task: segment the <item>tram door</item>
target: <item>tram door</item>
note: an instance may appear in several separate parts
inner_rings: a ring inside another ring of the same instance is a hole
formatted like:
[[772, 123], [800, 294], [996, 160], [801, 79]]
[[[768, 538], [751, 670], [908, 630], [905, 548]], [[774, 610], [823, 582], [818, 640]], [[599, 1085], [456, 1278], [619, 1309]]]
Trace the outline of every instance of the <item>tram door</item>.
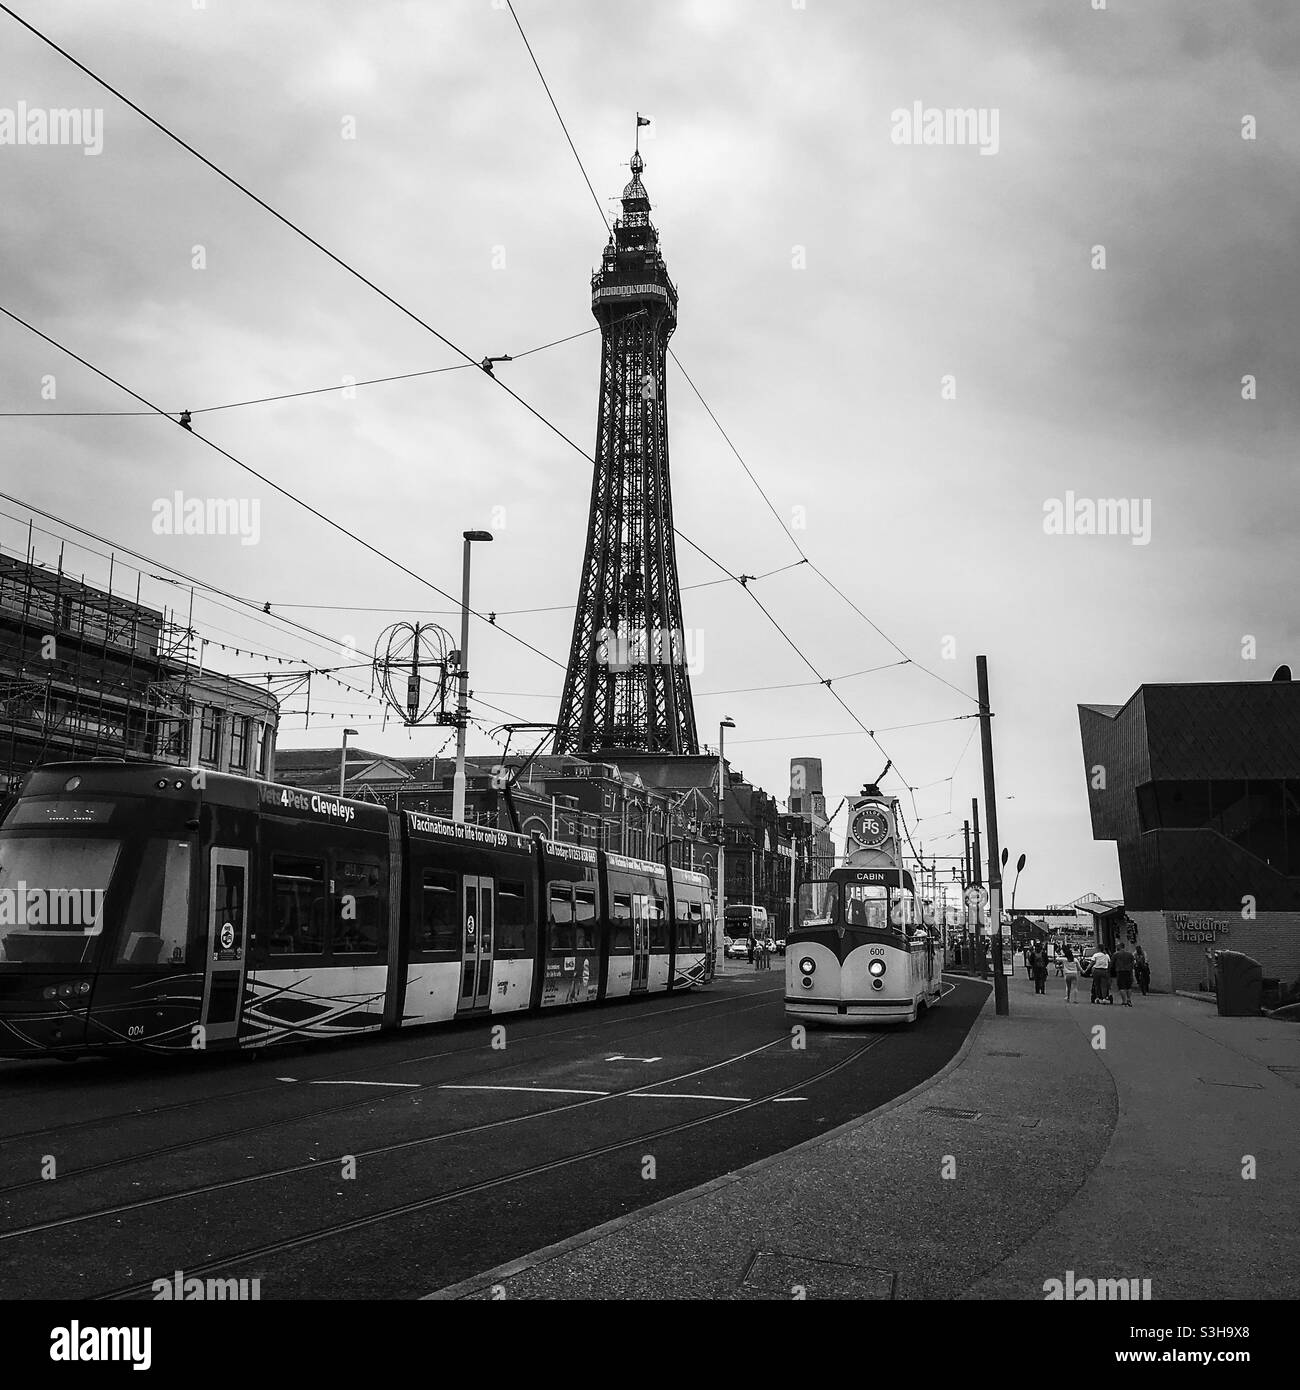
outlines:
[[638, 894], [633, 896], [633, 949], [631, 993], [646, 991], [648, 986], [649, 942], [649, 897]]
[[458, 1012], [487, 1007], [491, 997], [494, 926], [494, 884], [493, 879], [466, 875], [463, 881], [463, 952], [462, 975]]
[[246, 961], [248, 864], [248, 851], [214, 847], [211, 851], [206, 953], [206, 973], [200, 1021], [204, 1046], [214, 1041], [233, 1040], [237, 1035]]

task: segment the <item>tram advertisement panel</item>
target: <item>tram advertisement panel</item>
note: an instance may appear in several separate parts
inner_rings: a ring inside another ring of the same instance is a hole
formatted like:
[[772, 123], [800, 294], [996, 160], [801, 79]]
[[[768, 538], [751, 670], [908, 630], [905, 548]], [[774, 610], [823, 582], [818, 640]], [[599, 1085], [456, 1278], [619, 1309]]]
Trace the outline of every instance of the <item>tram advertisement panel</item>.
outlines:
[[572, 954], [553, 957], [546, 961], [541, 1000], [542, 1005], [563, 1005], [593, 1001], [597, 998], [598, 978], [598, 964], [594, 952]]

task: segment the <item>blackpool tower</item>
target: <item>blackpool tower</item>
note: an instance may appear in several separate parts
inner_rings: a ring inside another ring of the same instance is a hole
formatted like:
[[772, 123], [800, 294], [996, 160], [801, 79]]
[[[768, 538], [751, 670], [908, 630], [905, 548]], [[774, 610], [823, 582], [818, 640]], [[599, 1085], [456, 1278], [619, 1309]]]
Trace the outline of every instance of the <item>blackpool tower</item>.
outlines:
[[631, 160], [632, 177], [622, 192], [622, 210], [592, 278], [592, 311], [602, 330], [600, 393], [589, 523], [568, 664], [554, 746], [555, 753], [594, 756], [617, 752], [696, 754], [698, 743], [686, 656], [674, 541], [669, 466], [666, 385], [667, 344], [677, 322], [677, 291], [667, 274], [641, 176], [644, 166], [638, 147]]

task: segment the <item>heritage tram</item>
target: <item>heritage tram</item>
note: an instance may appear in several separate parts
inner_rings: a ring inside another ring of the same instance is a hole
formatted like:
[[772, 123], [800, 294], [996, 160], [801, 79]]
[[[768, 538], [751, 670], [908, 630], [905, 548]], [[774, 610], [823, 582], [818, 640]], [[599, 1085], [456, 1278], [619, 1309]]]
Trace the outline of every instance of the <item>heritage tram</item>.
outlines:
[[73, 1056], [117, 1047], [181, 1053], [196, 1049], [248, 1049], [618, 998], [691, 987], [705, 978], [707, 944], [713, 937], [712, 905], [706, 876], [670, 866], [310, 791], [171, 765], [66, 763], [34, 770], [0, 826], [0, 1057]]
[[872, 784], [851, 803], [844, 865], [830, 870], [829, 879], [808, 881], [800, 887], [795, 927], [787, 943], [785, 1000], [787, 1016], [801, 1021], [843, 1025], [893, 1021], [914, 1023], [923, 1011], [939, 1003], [942, 995], [943, 940], [932, 914], [917, 897], [913, 879], [901, 860], [899, 805]]

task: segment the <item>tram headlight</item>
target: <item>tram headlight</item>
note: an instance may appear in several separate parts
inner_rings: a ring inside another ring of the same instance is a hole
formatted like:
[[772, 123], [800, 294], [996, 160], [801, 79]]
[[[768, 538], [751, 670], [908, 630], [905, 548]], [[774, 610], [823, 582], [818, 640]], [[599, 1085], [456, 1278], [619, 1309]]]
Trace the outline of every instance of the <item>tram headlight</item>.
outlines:
[[877, 976], [871, 982], [873, 989], [878, 991], [883, 989], [883, 980]]
[[886, 964], [884, 960], [876, 958], [871, 960], [868, 966], [868, 970], [871, 975], [875, 977], [883, 976], [886, 971]]
[[64, 791], [74, 791], [80, 787], [82, 780], [80, 776], [72, 776], [65, 782]]
[[799, 962], [799, 970], [806, 975], [811, 975], [815, 972], [816, 966], [813, 958], [804, 957]]

